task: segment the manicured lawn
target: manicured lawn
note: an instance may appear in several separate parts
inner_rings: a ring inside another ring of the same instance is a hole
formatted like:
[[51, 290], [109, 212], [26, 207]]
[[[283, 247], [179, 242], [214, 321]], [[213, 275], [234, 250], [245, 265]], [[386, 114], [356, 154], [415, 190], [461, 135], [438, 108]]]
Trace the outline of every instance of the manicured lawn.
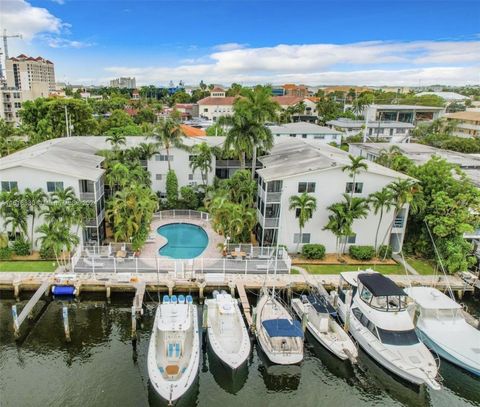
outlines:
[[407, 263], [411, 265], [419, 274], [424, 275], [429, 275], [434, 274], [435, 270], [435, 269], [432, 263], [426, 260], [417, 258], [413, 258], [409, 257], [411, 258], [406, 258]]
[[53, 272], [57, 267], [56, 261], [0, 261], [0, 272]]
[[[344, 271], [350, 271], [365, 270], [370, 268], [383, 274], [405, 274], [405, 270], [402, 266], [398, 264], [392, 265], [383, 265], [365, 264], [360, 265], [302, 265], [301, 267], [305, 269], [312, 274], [338, 274]], [[294, 273], [298, 275], [298, 272]]]

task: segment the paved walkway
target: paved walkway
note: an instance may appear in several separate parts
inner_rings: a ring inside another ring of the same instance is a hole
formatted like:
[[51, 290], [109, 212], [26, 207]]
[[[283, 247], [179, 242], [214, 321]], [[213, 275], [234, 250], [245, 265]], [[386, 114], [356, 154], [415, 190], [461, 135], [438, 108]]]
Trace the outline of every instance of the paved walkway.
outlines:
[[408, 262], [404, 261], [402, 257], [397, 254], [393, 254], [392, 257], [397, 262], [405, 267], [409, 274], [415, 275], [419, 275], [419, 274]]

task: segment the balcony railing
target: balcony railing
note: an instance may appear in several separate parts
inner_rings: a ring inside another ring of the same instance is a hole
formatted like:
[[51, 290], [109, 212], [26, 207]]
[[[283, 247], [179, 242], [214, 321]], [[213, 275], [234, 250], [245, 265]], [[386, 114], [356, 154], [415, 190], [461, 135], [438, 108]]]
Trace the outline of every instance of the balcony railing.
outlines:
[[268, 192], [266, 193], [267, 199], [267, 203], [278, 202], [280, 202], [281, 198], [281, 192]]
[[80, 192], [80, 198], [81, 200], [90, 201], [95, 201], [95, 193], [93, 192]]
[[393, 226], [393, 228], [403, 228], [404, 224], [404, 217], [402, 216], [397, 216], [395, 219]]
[[279, 218], [265, 218], [265, 222], [264, 224], [265, 228], [277, 228], [279, 224]]

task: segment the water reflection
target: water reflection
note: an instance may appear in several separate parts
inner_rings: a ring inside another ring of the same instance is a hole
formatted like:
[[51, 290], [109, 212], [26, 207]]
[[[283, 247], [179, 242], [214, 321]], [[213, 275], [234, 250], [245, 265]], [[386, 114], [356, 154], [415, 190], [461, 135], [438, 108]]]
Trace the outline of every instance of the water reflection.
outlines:
[[464, 398], [480, 405], [480, 378], [458, 367], [441, 358], [440, 373], [444, 379], [443, 386], [447, 388], [460, 397]]
[[289, 392], [297, 390], [299, 386], [301, 377], [301, 365], [278, 365], [271, 362], [258, 344], [254, 344], [251, 351], [256, 352], [261, 362], [258, 367], [258, 369], [262, 376], [266, 387], [268, 390], [278, 392]]
[[196, 379], [191, 386], [183, 396], [172, 404], [171, 404], [160, 396], [155, 390], [149, 380], [148, 384], [148, 399], [150, 407], [164, 407], [172, 405], [178, 407], [193, 407], [198, 405], [199, 395], [199, 378], [198, 375]]
[[425, 386], [417, 386], [407, 382], [391, 373], [378, 364], [364, 351], [360, 347], [359, 352], [358, 367], [357, 371], [358, 385], [371, 396], [374, 394], [380, 395], [381, 391], [387, 393], [389, 396], [407, 406], [427, 406], [431, 404], [428, 396], [428, 392]]

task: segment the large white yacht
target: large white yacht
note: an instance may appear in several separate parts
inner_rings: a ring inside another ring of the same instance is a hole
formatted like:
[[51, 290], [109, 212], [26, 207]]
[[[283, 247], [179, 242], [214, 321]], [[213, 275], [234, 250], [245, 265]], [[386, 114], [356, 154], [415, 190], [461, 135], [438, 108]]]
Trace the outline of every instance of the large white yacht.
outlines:
[[418, 338], [412, 321], [407, 309], [407, 294], [391, 280], [381, 274], [374, 272], [341, 272], [338, 295], [334, 295], [334, 300], [338, 305], [338, 312], [353, 337], [368, 354], [388, 370], [408, 381], [417, 385], [426, 385], [438, 391], [441, 387], [437, 379], [438, 370], [437, 363], [428, 349]]
[[212, 299], [208, 299], [204, 302], [207, 309], [207, 328], [209, 343], [214, 352], [226, 365], [235, 370], [245, 362], [250, 353], [251, 347], [250, 340], [237, 300], [227, 293], [223, 291], [220, 293], [214, 291]]
[[410, 311], [416, 325], [418, 336], [426, 345], [440, 356], [454, 364], [480, 377], [480, 331], [476, 329], [465, 321], [462, 311], [462, 306], [446, 295], [433, 287], [413, 287], [405, 290], [408, 296], [414, 300], [415, 306]]
[[334, 319], [336, 312], [324, 297], [316, 294], [309, 295], [302, 295], [301, 298], [294, 298], [291, 302], [292, 307], [295, 312], [302, 320], [306, 317], [306, 327], [316, 340], [331, 352], [342, 360], [350, 359], [354, 364], [358, 356], [357, 348], [350, 337]]
[[148, 369], [149, 377], [153, 387], [160, 396], [171, 403], [181, 397], [190, 387], [196, 378], [198, 371], [200, 355], [197, 307], [193, 303], [192, 298], [189, 294], [186, 298], [182, 295], [178, 296], [164, 296], [162, 303], [157, 309], [148, 352]]
[[273, 295], [264, 290], [258, 302], [256, 309], [256, 328], [255, 332], [259, 343], [262, 349], [270, 361], [276, 364], [285, 365], [300, 363], [303, 358], [303, 333], [300, 322], [295, 320]]

